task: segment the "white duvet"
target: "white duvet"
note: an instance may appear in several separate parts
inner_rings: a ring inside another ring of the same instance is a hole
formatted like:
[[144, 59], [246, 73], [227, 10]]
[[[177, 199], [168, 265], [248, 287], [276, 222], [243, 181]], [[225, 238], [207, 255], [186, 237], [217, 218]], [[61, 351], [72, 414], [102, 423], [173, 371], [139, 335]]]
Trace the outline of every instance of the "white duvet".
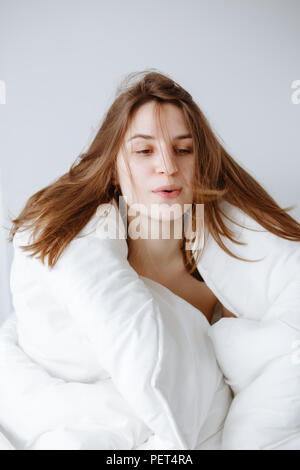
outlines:
[[206, 283], [223, 305], [235, 314], [238, 318], [222, 318], [211, 326], [199, 311], [164, 287], [149, 280], [139, 278], [127, 263], [126, 243], [103, 241], [92, 235], [74, 242], [55, 271], [51, 273], [41, 268], [39, 262], [29, 261], [16, 249], [11, 285], [16, 313], [0, 330], [1, 363], [0, 374], [0, 431], [4, 436], [0, 445], [28, 449], [52, 448], [159, 449], [253, 449], [300, 450], [300, 243], [283, 239], [267, 232], [243, 212], [225, 203], [222, 208], [235, 220], [257, 231], [251, 231], [227, 224], [244, 246], [222, 240], [236, 255], [249, 259], [260, 259], [259, 263], [247, 263], [231, 258], [210, 236], [198, 268]]
[[[18, 321], [15, 313], [5, 322], [0, 331], [1, 362], [0, 371], [0, 420], [3, 432], [2, 441], [2, 448], [10, 448], [13, 444], [16, 449], [32, 450], [51, 449], [104, 449], [108, 450], [125, 449], [168, 449], [178, 447], [167, 442], [156, 434], [136, 415], [134, 410], [118, 391], [111, 378], [99, 365], [95, 360], [89, 369], [89, 377], [82, 377], [79, 381], [79, 353], [83, 355], [82, 369], [84, 368], [86, 356], [91, 353], [84, 339], [74, 341], [75, 333], [75, 326], [59, 327], [60, 340], [65, 348], [64, 360], [51, 362], [51, 358], [44, 357], [44, 368], [40, 363], [34, 361], [27, 355], [18, 343], [17, 325]], [[183, 420], [190, 407], [201, 419], [195, 449], [220, 449], [223, 424], [232, 399], [232, 395], [217, 364], [214, 352], [207, 332], [210, 326], [203, 314], [191, 305], [174, 294], [168, 289], [149, 279], [143, 278], [153, 297], [160, 304], [165, 327], [171, 331], [178, 348], [186, 346], [180, 337], [182, 330], [187, 341], [191, 346], [190, 355], [182, 354], [182, 360], [190, 361], [176, 365], [178, 372], [186, 382], [187, 390], [186, 401], [178, 401], [176, 413], [180, 413]], [[188, 393], [189, 387], [198, 387], [199, 402], [189, 403], [194, 395]], [[33, 346], [24, 330], [23, 345], [34, 356]], [[172, 375], [168, 375], [164, 381], [176, 396]], [[78, 381], [70, 380], [72, 374], [78, 376]], [[91, 380], [98, 372], [99, 378]], [[190, 376], [191, 369], [196, 376]], [[45, 329], [42, 338], [46, 339]], [[69, 363], [65, 358], [69, 355]], [[61, 377], [55, 377], [55, 373]]]
[[226, 224], [235, 231], [235, 237], [242, 245], [237, 245], [223, 238], [223, 242], [237, 256], [258, 262], [247, 263], [228, 256], [210, 236], [204, 253], [198, 267], [204, 279], [223, 305], [239, 318], [223, 318], [212, 326], [209, 334], [213, 342], [218, 361], [228, 383], [233, 391], [234, 397], [225, 422], [222, 438], [222, 449], [247, 450], [300, 450], [300, 243], [281, 238], [267, 231], [242, 211], [224, 202], [223, 209], [228, 216], [245, 227], [239, 228], [226, 220]]
[[300, 340], [299, 330], [281, 319], [268, 319], [260, 321], [240, 318], [223, 318], [212, 327], [210, 334], [213, 340], [219, 363], [235, 395], [225, 422], [222, 444], [222, 449], [249, 450], [300, 450]]

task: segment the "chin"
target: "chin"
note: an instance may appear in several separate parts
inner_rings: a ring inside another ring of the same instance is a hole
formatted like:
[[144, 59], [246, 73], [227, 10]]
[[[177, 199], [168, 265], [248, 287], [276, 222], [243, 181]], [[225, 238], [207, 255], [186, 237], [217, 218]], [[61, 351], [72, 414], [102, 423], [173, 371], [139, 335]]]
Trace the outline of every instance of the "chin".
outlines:
[[149, 214], [151, 219], [160, 220], [166, 222], [173, 221], [177, 220], [183, 217], [184, 209], [183, 205], [178, 202], [173, 202], [168, 204], [164, 203], [156, 204], [151, 204], [149, 208]]

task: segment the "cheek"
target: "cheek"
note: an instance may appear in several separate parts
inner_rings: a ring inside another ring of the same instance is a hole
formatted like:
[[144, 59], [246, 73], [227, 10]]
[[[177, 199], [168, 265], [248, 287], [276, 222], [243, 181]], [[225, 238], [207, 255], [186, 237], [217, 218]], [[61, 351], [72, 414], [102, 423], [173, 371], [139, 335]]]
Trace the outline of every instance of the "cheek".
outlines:
[[145, 165], [139, 164], [134, 164], [134, 162], [131, 166], [131, 170], [132, 176], [137, 185], [145, 187], [145, 183], [147, 179], [151, 173], [151, 166], [149, 165], [143, 164]]
[[181, 161], [180, 166], [180, 168], [179, 168], [183, 175], [186, 180], [190, 182], [192, 179], [194, 175], [195, 167], [195, 162], [192, 160], [187, 160], [185, 161]]
[[[141, 197], [141, 196], [147, 189], [147, 183], [149, 179], [150, 174], [149, 165], [139, 165], [132, 162], [129, 167], [131, 172], [129, 173], [127, 167], [120, 166], [120, 172], [119, 176], [122, 190], [123, 194], [131, 198], [131, 195], [134, 195], [134, 192], [137, 191], [137, 197]], [[131, 177], [133, 181], [132, 184]]]

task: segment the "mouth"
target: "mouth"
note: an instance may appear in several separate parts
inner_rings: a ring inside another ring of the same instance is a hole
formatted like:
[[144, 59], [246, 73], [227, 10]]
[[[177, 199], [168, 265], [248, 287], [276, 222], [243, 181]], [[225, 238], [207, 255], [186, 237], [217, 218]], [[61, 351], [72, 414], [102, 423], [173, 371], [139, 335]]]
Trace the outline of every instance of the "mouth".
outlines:
[[161, 197], [168, 199], [174, 198], [178, 197], [182, 190], [181, 187], [180, 189], [168, 190], [153, 191], [153, 192]]

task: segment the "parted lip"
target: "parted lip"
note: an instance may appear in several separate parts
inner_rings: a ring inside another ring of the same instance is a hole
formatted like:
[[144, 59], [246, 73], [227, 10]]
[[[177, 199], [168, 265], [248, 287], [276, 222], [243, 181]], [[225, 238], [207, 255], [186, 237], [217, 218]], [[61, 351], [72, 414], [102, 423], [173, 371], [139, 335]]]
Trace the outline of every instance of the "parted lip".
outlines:
[[153, 190], [153, 192], [156, 192], [166, 190], [179, 190], [182, 188], [174, 185], [166, 185], [168, 186], [163, 186], [156, 188], [158, 189]]

